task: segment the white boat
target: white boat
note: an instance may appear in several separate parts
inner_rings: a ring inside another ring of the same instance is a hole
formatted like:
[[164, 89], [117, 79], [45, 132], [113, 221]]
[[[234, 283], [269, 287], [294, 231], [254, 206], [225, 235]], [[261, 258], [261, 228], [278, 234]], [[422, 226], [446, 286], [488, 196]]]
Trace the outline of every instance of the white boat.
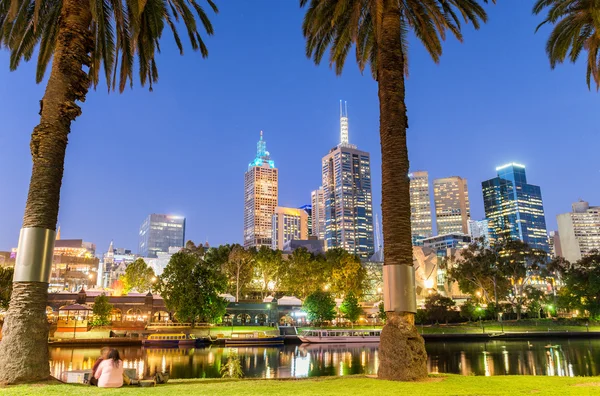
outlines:
[[381, 329], [362, 329], [360, 330], [305, 330], [297, 337], [304, 343], [369, 343], [371, 342], [376, 343], [380, 341]]

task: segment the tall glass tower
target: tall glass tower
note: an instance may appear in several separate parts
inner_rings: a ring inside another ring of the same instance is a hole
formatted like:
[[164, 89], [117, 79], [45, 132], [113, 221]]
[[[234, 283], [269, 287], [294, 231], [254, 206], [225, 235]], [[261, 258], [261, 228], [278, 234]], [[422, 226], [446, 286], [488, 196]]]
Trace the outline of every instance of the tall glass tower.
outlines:
[[489, 222], [490, 244], [502, 238], [519, 239], [526, 243], [531, 247], [549, 252], [547, 232], [541, 192], [540, 187], [527, 183], [525, 168], [522, 164], [510, 163], [496, 168], [497, 174], [495, 178], [482, 182], [485, 215]]
[[266, 143], [263, 139], [263, 134], [261, 130], [259, 140], [257, 144], [257, 153], [256, 157], [249, 165], [245, 175], [244, 224], [244, 247], [255, 247], [266, 246], [271, 247], [272, 243], [272, 218], [275, 213], [275, 209], [278, 205], [278, 170], [270, 158], [270, 154], [266, 149]]
[[177, 216], [162, 214], [150, 214], [144, 221], [140, 227], [139, 234], [139, 241], [138, 254], [143, 257], [156, 258], [159, 252], [169, 253], [169, 247], [183, 247], [185, 243], [185, 218], [181, 216]]
[[340, 247], [353, 254], [358, 255], [362, 258], [369, 258], [374, 252], [374, 242], [371, 186], [370, 157], [369, 153], [357, 149], [355, 145], [349, 144], [347, 107], [343, 108], [340, 102], [340, 144], [331, 150], [322, 160], [322, 173], [323, 195], [325, 211], [325, 245], [327, 249]]

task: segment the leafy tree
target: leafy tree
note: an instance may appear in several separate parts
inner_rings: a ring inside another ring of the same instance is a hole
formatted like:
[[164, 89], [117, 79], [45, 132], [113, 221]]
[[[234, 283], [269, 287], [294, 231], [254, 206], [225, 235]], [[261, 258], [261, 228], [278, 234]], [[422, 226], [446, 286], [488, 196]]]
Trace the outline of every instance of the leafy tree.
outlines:
[[125, 273], [120, 279], [123, 283], [123, 293], [127, 294], [133, 289], [141, 293], [144, 293], [151, 290], [157, 279], [152, 268], [148, 266], [142, 258], [138, 258], [127, 266]]
[[311, 253], [305, 248], [297, 248], [282, 264], [280, 274], [281, 284], [280, 289], [290, 293], [301, 299], [306, 298], [310, 293], [321, 290], [325, 287], [325, 280], [327, 275], [325, 262], [321, 256], [316, 256]]
[[385, 312], [383, 300], [378, 306], [378, 316], [380, 320], [384, 323], [386, 322], [387, 318], [387, 313]]
[[110, 317], [111, 313], [113, 309], [113, 305], [109, 303], [108, 297], [103, 293], [101, 295], [96, 297], [94, 301], [93, 312], [94, 318], [91, 325], [98, 326], [106, 326], [111, 324]]
[[353, 293], [358, 296], [362, 296], [367, 283], [367, 271], [363, 266], [360, 260], [357, 256], [350, 254], [342, 249], [329, 249], [326, 254], [326, 260], [328, 268], [331, 272], [331, 292], [338, 296], [342, 296], [348, 293]]
[[559, 304], [564, 308], [572, 310], [578, 310], [582, 313], [586, 312], [594, 319], [600, 317], [600, 251], [595, 251], [570, 266], [564, 273], [564, 285], [560, 292]]
[[478, 307], [472, 300], [467, 300], [460, 308], [460, 316], [470, 321], [473, 321], [478, 319], [479, 315], [477, 311]]
[[227, 261], [223, 266], [223, 270], [229, 280], [230, 290], [235, 291], [236, 301], [239, 301], [240, 292], [242, 292], [252, 280], [253, 275], [254, 255], [253, 251], [246, 249], [239, 245], [234, 245], [232, 248]]
[[342, 303], [340, 308], [340, 312], [345, 316], [343, 317], [350, 321], [353, 325], [358, 319], [363, 312], [363, 310], [358, 301], [358, 299], [354, 293], [350, 291], [346, 296]]
[[450, 316], [450, 311], [456, 304], [454, 300], [450, 298], [442, 296], [438, 293], [435, 293], [428, 296], [425, 301], [425, 310], [429, 319], [434, 322], [444, 322], [448, 323]]
[[532, 11], [537, 15], [548, 11], [546, 16], [536, 29], [536, 33], [545, 23], [554, 25], [546, 45], [546, 52], [550, 61], [551, 69], [555, 68], [557, 64], [562, 63], [567, 59], [573, 63], [577, 61], [582, 51], [587, 51], [587, 65], [586, 82], [590, 90], [591, 86], [591, 78], [595, 82], [597, 89], [600, 88], [600, 56], [599, 52], [600, 44], [598, 17], [600, 10], [600, 4], [594, 0], [537, 0]]
[[309, 295], [304, 299], [303, 309], [307, 314], [308, 320], [317, 325], [320, 325], [324, 322], [333, 320], [336, 316], [336, 309], [335, 311], [336, 304], [332, 294], [324, 291], [316, 291]]
[[13, 268], [7, 267], [0, 267], [0, 309], [4, 309], [8, 308], [13, 286], [12, 281], [14, 272]]
[[218, 321], [226, 312], [227, 301], [218, 296], [226, 290], [227, 280], [221, 270], [221, 266], [213, 262], [208, 262], [202, 259], [204, 252], [202, 248], [187, 244], [188, 246], [172, 256], [159, 280], [158, 287], [168, 309], [175, 312], [178, 319], [187, 322], [195, 323], [199, 321], [212, 323]]
[[529, 318], [541, 318], [540, 313], [542, 309], [546, 302], [546, 297], [544, 292], [538, 289], [531, 286], [525, 287], [525, 294], [527, 298], [526, 305]]
[[[102, 77], [109, 88], [123, 91], [128, 84], [132, 86], [134, 64], [138, 65], [141, 84], [152, 86], [158, 79], [158, 70], [155, 58], [165, 27], [170, 28], [180, 53], [184, 50], [176, 27], [185, 27], [193, 50], [199, 50], [204, 58], [209, 54], [199, 31], [202, 27], [209, 36], [214, 32], [206, 11], [194, 0], [159, 0], [149, 1], [117, 0], [106, 1], [102, 0], [0, 0], [0, 46], [10, 51], [10, 68], [15, 71], [22, 60], [29, 61], [37, 53], [36, 82], [42, 82], [49, 63], [51, 68], [43, 98], [40, 102], [40, 123], [34, 128], [30, 144], [33, 166], [23, 225], [23, 229], [36, 228], [52, 231], [56, 229], [65, 155], [71, 123], [82, 113], [78, 103], [85, 101], [89, 86], [97, 87]], [[46, 348], [48, 332], [45, 322], [48, 281], [38, 282], [31, 280], [13, 288], [14, 308], [9, 307], [5, 320], [4, 338], [0, 346], [0, 382], [14, 383], [22, 381], [46, 380], [49, 372], [49, 356]], [[22, 253], [34, 250], [36, 246], [23, 246]], [[212, 0], [205, 0], [216, 13], [217, 8]]]
[[[380, 130], [382, 161], [382, 211], [385, 254], [384, 265], [397, 265], [412, 266], [411, 211], [410, 206], [409, 165], [406, 135], [408, 124], [405, 96], [405, 75], [408, 71], [408, 41], [411, 30], [436, 63], [442, 54], [442, 42], [448, 31], [462, 41], [459, 15], [477, 29], [487, 18], [486, 13], [476, 0], [416, 0], [412, 1], [384, 0], [300, 0], [301, 7], [308, 6], [302, 27], [306, 43], [306, 54], [318, 65], [329, 49], [329, 62], [337, 74], [341, 74], [346, 58], [354, 44], [356, 52], [356, 59], [361, 72], [370, 64], [372, 77], [377, 80], [380, 109]], [[387, 340], [382, 340], [381, 354], [382, 364], [378, 374], [380, 378], [413, 380], [427, 376], [425, 344], [418, 346], [420, 359], [410, 359], [401, 370], [397, 370], [397, 356], [385, 347]], [[414, 321], [415, 306], [399, 312], [399, 307], [392, 307], [392, 315], [404, 322], [402, 327], [415, 334]], [[410, 277], [403, 277], [396, 282], [399, 288], [414, 293], [414, 284], [409, 283]]]
[[241, 361], [237, 352], [231, 351], [227, 360], [227, 363], [221, 367], [220, 371], [222, 378], [234, 378], [236, 379], [243, 378], [244, 375], [241, 363]]
[[279, 275], [282, 265], [283, 260], [281, 251], [277, 250], [273, 250], [265, 246], [261, 246], [261, 247], [256, 254], [255, 259], [255, 276], [258, 280], [262, 298], [266, 297], [269, 293], [269, 288], [276, 289], [279, 282]]

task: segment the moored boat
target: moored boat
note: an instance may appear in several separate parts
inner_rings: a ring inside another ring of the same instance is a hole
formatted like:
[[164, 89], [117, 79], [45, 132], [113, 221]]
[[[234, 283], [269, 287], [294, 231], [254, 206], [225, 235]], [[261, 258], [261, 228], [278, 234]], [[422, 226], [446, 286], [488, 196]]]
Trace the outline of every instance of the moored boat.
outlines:
[[160, 346], [164, 347], [169, 346], [175, 347], [182, 346], [195, 346], [198, 340], [196, 338], [193, 334], [177, 333], [159, 333], [155, 334], [151, 334], [146, 338], [141, 341], [144, 346]]
[[381, 331], [380, 329], [362, 329], [358, 330], [305, 330], [297, 337], [304, 343], [363, 343], [378, 342], [380, 341]]
[[247, 332], [233, 333], [231, 338], [225, 338], [225, 345], [276, 345], [284, 343], [284, 336], [272, 335], [268, 334], [265, 332], [256, 331], [254, 332]]

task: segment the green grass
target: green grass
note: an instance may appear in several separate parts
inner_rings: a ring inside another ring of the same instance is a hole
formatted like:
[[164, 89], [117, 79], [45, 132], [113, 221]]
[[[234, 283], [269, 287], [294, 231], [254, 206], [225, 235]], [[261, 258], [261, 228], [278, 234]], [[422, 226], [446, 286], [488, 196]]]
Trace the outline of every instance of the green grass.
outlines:
[[246, 395], [250, 396], [287, 395], [299, 396], [304, 395], [350, 395], [354, 396], [369, 395], [420, 395], [435, 396], [458, 395], [484, 395], [488, 396], [505, 395], [547, 395], [554, 396], [577, 395], [600, 395], [600, 378], [596, 377], [582, 378], [511, 376], [483, 377], [450, 375], [451, 376], [432, 376], [427, 382], [407, 383], [384, 381], [360, 376], [346, 377], [334, 377], [298, 380], [187, 380], [171, 381], [165, 385], [160, 385], [154, 388], [144, 388], [130, 387], [119, 389], [100, 389], [92, 387], [73, 385], [52, 385], [48, 384], [24, 385], [0, 388], [2, 396], [45, 395], [67, 396], [72, 395], [138, 395], [143, 396], [166, 395]]

